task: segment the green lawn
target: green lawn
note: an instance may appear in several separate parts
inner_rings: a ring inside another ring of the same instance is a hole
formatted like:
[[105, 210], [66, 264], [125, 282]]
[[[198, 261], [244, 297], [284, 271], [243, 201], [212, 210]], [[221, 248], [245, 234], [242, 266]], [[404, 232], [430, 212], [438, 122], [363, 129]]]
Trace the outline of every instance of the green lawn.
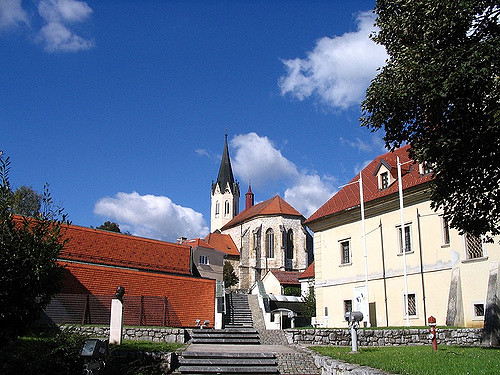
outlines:
[[112, 346], [112, 348], [119, 350], [141, 351], [148, 352], [173, 352], [178, 349], [186, 345], [182, 344], [175, 343], [157, 342], [159, 343], [142, 341], [127, 340], [123, 340], [120, 346]]
[[321, 354], [351, 363], [355, 363], [383, 370], [395, 374], [417, 375], [430, 374], [451, 374], [455, 375], [468, 374], [500, 374], [500, 348], [467, 348], [461, 347], [439, 346], [438, 351], [434, 352], [431, 346], [409, 346], [387, 347], [361, 347], [358, 353], [350, 353], [351, 347], [322, 347], [318, 346], [310, 348]]

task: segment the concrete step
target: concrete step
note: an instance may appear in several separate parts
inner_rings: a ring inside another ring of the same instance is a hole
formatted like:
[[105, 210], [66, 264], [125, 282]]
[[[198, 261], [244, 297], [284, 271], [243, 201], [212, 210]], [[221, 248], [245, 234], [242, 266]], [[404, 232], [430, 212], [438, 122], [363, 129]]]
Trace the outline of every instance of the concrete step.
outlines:
[[219, 338], [216, 337], [212, 338], [193, 338], [192, 343], [197, 344], [224, 344], [245, 345], [259, 345], [261, 341], [257, 338]]
[[179, 360], [180, 367], [177, 370], [182, 374], [278, 374], [277, 360], [275, 354], [265, 353], [231, 353], [193, 352], [183, 352]]

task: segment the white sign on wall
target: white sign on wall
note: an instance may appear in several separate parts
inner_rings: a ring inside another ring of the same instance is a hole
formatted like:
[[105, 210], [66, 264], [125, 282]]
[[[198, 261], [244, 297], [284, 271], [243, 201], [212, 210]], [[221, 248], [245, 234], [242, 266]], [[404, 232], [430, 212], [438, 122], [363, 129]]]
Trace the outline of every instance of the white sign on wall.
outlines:
[[360, 286], [354, 288], [353, 311], [361, 311], [363, 314], [363, 322], [367, 322], [368, 324], [369, 315], [369, 311], [367, 295], [367, 290], [366, 286]]

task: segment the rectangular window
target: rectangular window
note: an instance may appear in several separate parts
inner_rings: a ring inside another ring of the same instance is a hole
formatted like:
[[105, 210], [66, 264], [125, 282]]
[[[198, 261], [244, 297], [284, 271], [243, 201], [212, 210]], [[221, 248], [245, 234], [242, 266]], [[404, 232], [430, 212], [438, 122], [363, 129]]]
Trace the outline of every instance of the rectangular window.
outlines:
[[474, 309], [473, 314], [474, 312], [474, 317], [480, 318], [484, 318], [485, 312], [484, 304], [482, 303], [475, 303], [473, 307]]
[[[408, 224], [404, 226], [404, 236], [405, 250], [406, 252], [410, 252], [412, 251], [411, 240], [411, 224]], [[403, 249], [401, 239], [401, 228], [399, 225], [398, 230], [398, 237], [399, 251], [401, 255], [403, 253]]]
[[380, 174], [380, 189], [384, 189], [388, 188], [389, 184], [389, 176], [388, 172], [384, 172]]
[[324, 315], [325, 317], [328, 316], [328, 307], [325, 306], [324, 309]]
[[208, 256], [204, 255], [200, 255], [199, 258], [199, 264], [207, 265], [209, 264], [209, 260]]
[[351, 263], [350, 244], [350, 240], [342, 240], [344, 241], [340, 241], [341, 262], [341, 264], [349, 264]]
[[484, 256], [483, 251], [483, 244], [481, 238], [467, 233], [464, 236], [466, 258], [469, 259], [473, 259], [480, 258]]
[[344, 314], [350, 312], [352, 312], [352, 300], [344, 300]]
[[[407, 307], [408, 314], [410, 317], [418, 315], [417, 314], [416, 296], [414, 293], [409, 293], [407, 299], [405, 294], [405, 304]], [[406, 310], [404, 313], [406, 317]]]
[[442, 244], [445, 245], [449, 245], [450, 243], [450, 237], [449, 226], [447, 220], [443, 217], [441, 217], [442, 231]]

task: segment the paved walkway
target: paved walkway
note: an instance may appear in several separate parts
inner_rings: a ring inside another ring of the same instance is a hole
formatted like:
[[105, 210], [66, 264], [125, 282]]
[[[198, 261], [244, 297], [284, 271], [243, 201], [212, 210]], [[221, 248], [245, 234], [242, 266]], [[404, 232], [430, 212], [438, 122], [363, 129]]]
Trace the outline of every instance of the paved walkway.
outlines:
[[223, 344], [211, 345], [213, 344], [189, 344], [185, 350], [192, 352], [211, 352], [250, 353], [271, 353], [276, 354], [280, 374], [284, 375], [287, 374], [316, 375], [321, 373], [319, 369], [314, 365], [314, 360], [310, 354], [297, 348], [285, 345], [245, 345]]

